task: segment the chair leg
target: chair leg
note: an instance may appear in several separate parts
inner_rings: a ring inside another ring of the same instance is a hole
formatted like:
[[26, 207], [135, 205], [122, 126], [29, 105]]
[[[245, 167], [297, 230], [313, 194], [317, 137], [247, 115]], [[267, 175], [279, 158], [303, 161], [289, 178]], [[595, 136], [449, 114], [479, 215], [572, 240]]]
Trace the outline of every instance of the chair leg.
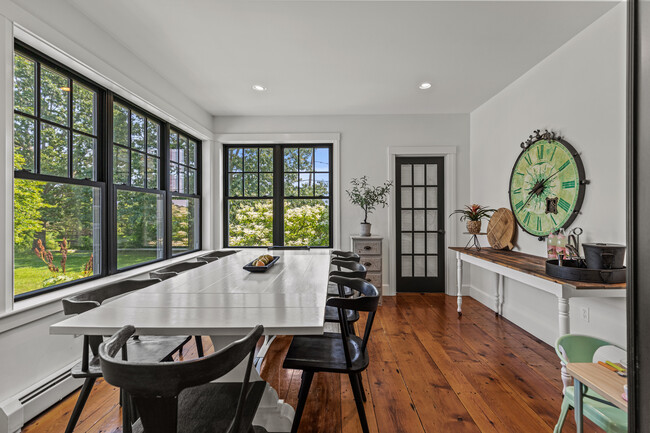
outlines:
[[122, 407], [122, 423], [123, 433], [132, 433], [132, 424], [134, 416], [132, 411], [133, 409], [132, 400], [128, 394], [122, 389], [120, 389], [121, 398], [124, 403]]
[[297, 433], [302, 415], [306, 402], [309, 391], [314, 374], [313, 372], [303, 371], [302, 376], [301, 384], [298, 397], [298, 402], [295, 413], [291, 430], [291, 433]]
[[355, 400], [363, 433], [369, 433], [369, 429], [366, 417], [365, 410], [363, 403], [363, 399], [361, 395], [360, 386], [358, 379], [355, 373], [350, 373], [349, 377]]
[[562, 402], [560, 415], [557, 423], [554, 429], [553, 433], [561, 433], [563, 426], [567, 416], [568, 411], [570, 408], [570, 403], [566, 397], [565, 397]]
[[197, 349], [198, 357], [200, 357], [200, 358], [204, 356], [203, 346], [202, 341], [202, 337], [200, 336], [195, 336], [196, 345]]
[[86, 378], [82, 387], [81, 391], [69, 420], [66, 428], [65, 433], [72, 433], [74, 430], [94, 384], [97, 378]]
[[367, 401], [367, 397], [364, 389], [362, 377], [361, 373], [356, 373], [360, 391], [363, 399], [363, 403]]

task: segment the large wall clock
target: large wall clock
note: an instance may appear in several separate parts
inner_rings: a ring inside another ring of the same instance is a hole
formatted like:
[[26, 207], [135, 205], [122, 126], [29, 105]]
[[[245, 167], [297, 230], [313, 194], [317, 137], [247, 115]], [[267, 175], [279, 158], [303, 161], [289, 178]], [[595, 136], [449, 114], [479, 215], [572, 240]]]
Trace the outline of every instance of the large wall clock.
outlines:
[[517, 222], [523, 230], [542, 239], [557, 229], [568, 227], [578, 215], [583, 201], [586, 183], [584, 168], [578, 152], [567, 142], [553, 133], [546, 131], [542, 134], [538, 129], [522, 146], [523, 150], [517, 159], [511, 172], [509, 196], [511, 207]]

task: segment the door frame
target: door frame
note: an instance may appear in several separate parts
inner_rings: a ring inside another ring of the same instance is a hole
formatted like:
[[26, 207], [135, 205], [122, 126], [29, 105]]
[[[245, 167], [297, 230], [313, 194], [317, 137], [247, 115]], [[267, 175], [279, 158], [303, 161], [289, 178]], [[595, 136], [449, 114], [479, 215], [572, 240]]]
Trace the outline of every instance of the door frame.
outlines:
[[[432, 146], [404, 147], [394, 146], [388, 148], [388, 180], [395, 182], [395, 163], [397, 157], [444, 157], [444, 180], [445, 184], [444, 189], [445, 198], [444, 205], [447, 211], [457, 208], [456, 185], [456, 162], [457, 146]], [[394, 247], [397, 241], [396, 218], [394, 212], [396, 204], [396, 195], [395, 188], [391, 188], [389, 195], [389, 240], [388, 245], [389, 255], [389, 285], [383, 295], [396, 295], [396, 278], [397, 260], [396, 253], [398, 248]], [[455, 243], [457, 223], [456, 219], [447, 219], [448, 223], [445, 226], [445, 294], [455, 294], [455, 275], [451, 266], [455, 263], [454, 255], [447, 247]]]

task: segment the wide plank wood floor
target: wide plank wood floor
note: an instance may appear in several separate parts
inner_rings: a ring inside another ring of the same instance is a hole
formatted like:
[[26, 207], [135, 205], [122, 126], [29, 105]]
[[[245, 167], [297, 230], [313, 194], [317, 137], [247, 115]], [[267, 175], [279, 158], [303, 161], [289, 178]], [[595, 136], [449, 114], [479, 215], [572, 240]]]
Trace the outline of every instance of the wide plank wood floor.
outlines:
[[[378, 313], [373, 329], [369, 346], [371, 363], [363, 378], [368, 401], [365, 406], [372, 433], [447, 433], [533, 433], [552, 432], [558, 416], [562, 399], [559, 361], [552, 348], [505, 319], [494, 317], [494, 312], [471, 298], [464, 298], [462, 319], [457, 317], [456, 298], [440, 294], [401, 294], [395, 297], [386, 297]], [[299, 432], [340, 433], [361, 433], [351, 388], [347, 378], [334, 374], [321, 373], [315, 376]], [[93, 390], [75, 432], [121, 432], [117, 389], [100, 380]], [[282, 369], [281, 364], [292, 337], [278, 337], [270, 349], [262, 367], [262, 377], [274, 386], [282, 398], [295, 407], [301, 378], [301, 372]], [[77, 397], [74, 393], [24, 427], [23, 433], [63, 432]], [[570, 412], [563, 433], [575, 432], [575, 425]], [[183, 358], [197, 357], [195, 348], [188, 345]], [[585, 422], [585, 432], [601, 431], [589, 422]], [[212, 352], [210, 340], [204, 336], [205, 351]]]

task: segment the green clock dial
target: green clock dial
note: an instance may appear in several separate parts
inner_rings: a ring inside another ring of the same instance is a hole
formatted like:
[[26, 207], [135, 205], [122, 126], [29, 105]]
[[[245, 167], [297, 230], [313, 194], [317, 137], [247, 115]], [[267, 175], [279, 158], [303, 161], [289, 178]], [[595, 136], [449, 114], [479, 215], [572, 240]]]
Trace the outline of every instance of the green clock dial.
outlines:
[[579, 156], [572, 146], [561, 139], [553, 138], [536, 140], [521, 152], [514, 166], [511, 176], [509, 196], [512, 210], [516, 220], [523, 230], [535, 236], [544, 237], [558, 229], [569, 227], [579, 212], [584, 195], [585, 179], [583, 166]]

